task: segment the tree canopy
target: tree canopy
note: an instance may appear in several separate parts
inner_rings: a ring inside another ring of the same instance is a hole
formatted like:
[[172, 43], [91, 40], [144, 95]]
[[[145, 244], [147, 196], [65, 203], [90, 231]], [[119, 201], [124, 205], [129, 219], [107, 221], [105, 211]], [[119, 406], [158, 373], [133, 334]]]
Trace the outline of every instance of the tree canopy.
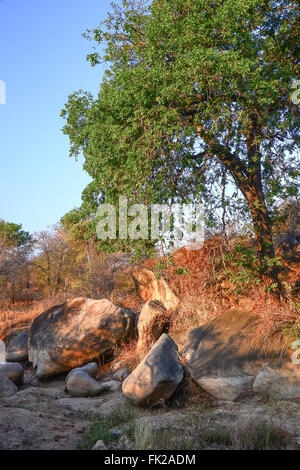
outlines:
[[116, 5], [104, 24], [86, 33], [87, 38], [96, 42], [97, 48], [87, 57], [93, 67], [105, 60], [107, 67], [98, 96], [95, 100], [90, 93], [80, 90], [71, 95], [61, 114], [67, 121], [62, 131], [70, 137], [70, 154], [76, 157], [82, 151], [85, 159], [84, 168], [93, 179], [84, 191], [81, 215], [87, 217], [94, 213], [100, 202], [116, 202], [119, 195], [126, 195], [133, 201], [148, 203], [203, 201], [209, 206], [237, 204], [242, 194], [243, 203], [251, 217], [260, 258], [273, 256], [271, 217], [278, 200], [297, 193], [299, 182], [299, 108], [291, 99], [293, 82], [299, 77], [299, 15], [298, 2], [291, 0], [155, 0], [149, 1], [124, 1], [121, 7]]
[[32, 241], [32, 237], [29, 232], [22, 230], [22, 224], [18, 224], [4, 221], [5, 220], [0, 220], [0, 241], [6, 245], [13, 246], [23, 246]]

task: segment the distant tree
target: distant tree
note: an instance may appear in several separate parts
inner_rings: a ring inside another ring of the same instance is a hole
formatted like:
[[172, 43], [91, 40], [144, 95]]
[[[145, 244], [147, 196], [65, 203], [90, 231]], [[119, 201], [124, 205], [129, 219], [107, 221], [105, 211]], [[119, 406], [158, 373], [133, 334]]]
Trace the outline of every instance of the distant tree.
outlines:
[[22, 230], [22, 224], [18, 224], [6, 222], [0, 218], [0, 238], [1, 242], [11, 246], [23, 246], [31, 241], [32, 241], [32, 237], [29, 232]]
[[[93, 179], [83, 195], [85, 210], [91, 214], [101, 201], [114, 202], [121, 194], [146, 203], [154, 202], [187, 201], [202, 199], [212, 205], [214, 198], [212, 187], [217, 184], [221, 189], [225, 170], [227, 180], [234, 188], [229, 197], [221, 196], [221, 206], [229, 205], [242, 195], [253, 226], [261, 268], [264, 272], [274, 256], [272, 236], [272, 215], [277, 201], [297, 192], [299, 184], [299, 108], [291, 99], [293, 81], [299, 77], [299, 6], [296, 0], [155, 0], [149, 1], [123, 1], [123, 7], [116, 6], [103, 25], [86, 33], [86, 37], [105, 47], [87, 56], [92, 66], [104, 61], [109, 64], [97, 99], [81, 91], [71, 94], [62, 114], [67, 121], [63, 131], [69, 136], [71, 145], [70, 154], [76, 157], [82, 151], [85, 158], [84, 168]], [[270, 269], [271, 276], [275, 277], [275, 271]]]
[[29, 280], [29, 261], [32, 250], [32, 237], [29, 232], [23, 230], [21, 225], [0, 220], [0, 281], [1, 297], [2, 303], [14, 303], [22, 291], [27, 288]]
[[68, 277], [73, 268], [76, 257], [76, 255], [70, 246], [64, 232], [58, 228], [51, 231], [45, 231], [35, 234], [35, 255], [31, 261], [31, 265], [35, 267], [37, 271], [37, 275], [36, 284], [43, 293], [44, 296], [54, 296], [65, 289]]

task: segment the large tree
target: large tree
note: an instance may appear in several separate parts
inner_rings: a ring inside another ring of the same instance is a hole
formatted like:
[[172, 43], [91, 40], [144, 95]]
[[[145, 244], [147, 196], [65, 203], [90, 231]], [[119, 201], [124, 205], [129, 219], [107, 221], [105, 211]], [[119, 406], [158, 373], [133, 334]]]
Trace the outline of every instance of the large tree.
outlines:
[[[109, 64], [100, 88], [99, 96], [94, 100], [90, 94], [79, 91], [70, 96], [62, 114], [67, 120], [64, 131], [71, 139], [71, 155], [77, 156], [82, 150], [85, 158], [84, 168], [93, 179], [83, 194], [85, 210], [90, 214], [101, 201], [114, 201], [121, 194], [143, 202], [190, 201], [198, 198], [211, 199], [210, 186], [220, 180], [220, 187], [231, 182], [237, 189], [236, 194], [242, 194], [252, 220], [260, 260], [273, 257], [271, 215], [276, 199], [295, 194], [299, 180], [299, 107], [291, 99], [293, 81], [299, 77], [299, 17], [298, 2], [294, 0], [155, 0], [150, 1], [124, 1], [122, 7], [116, 6], [103, 25], [86, 33], [87, 37], [96, 41], [101, 47], [87, 57], [93, 66], [104, 61]], [[224, 191], [220, 192], [224, 203]]]

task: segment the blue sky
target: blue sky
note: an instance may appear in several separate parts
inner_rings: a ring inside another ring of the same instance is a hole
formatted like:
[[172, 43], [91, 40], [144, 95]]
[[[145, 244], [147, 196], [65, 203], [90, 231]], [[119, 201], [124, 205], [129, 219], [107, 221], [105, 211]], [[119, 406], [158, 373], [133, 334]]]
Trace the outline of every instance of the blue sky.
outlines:
[[110, 1], [102, 0], [0, 0], [0, 79], [6, 83], [6, 105], [0, 104], [0, 218], [11, 222], [22, 223], [24, 228], [32, 232], [46, 229], [57, 222], [67, 211], [81, 204], [81, 192], [90, 180], [82, 168], [82, 161], [77, 162], [68, 156], [69, 148], [68, 138], [60, 132], [64, 122], [59, 115], [69, 94], [80, 88], [92, 91], [96, 96], [104, 69], [103, 65], [93, 69], [86, 60], [86, 56], [92, 49], [93, 44], [82, 37], [82, 33], [89, 28], [96, 27], [105, 17], [110, 8]]

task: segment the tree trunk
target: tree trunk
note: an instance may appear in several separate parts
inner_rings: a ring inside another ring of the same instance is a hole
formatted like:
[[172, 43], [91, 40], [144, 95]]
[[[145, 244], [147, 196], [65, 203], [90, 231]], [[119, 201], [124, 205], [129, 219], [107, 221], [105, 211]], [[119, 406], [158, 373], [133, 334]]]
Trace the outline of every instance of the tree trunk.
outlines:
[[248, 189], [245, 193], [251, 214], [254, 230], [256, 241], [258, 258], [262, 261], [264, 257], [273, 258], [275, 255], [273, 243], [271, 225], [270, 221], [262, 190], [256, 186]]

